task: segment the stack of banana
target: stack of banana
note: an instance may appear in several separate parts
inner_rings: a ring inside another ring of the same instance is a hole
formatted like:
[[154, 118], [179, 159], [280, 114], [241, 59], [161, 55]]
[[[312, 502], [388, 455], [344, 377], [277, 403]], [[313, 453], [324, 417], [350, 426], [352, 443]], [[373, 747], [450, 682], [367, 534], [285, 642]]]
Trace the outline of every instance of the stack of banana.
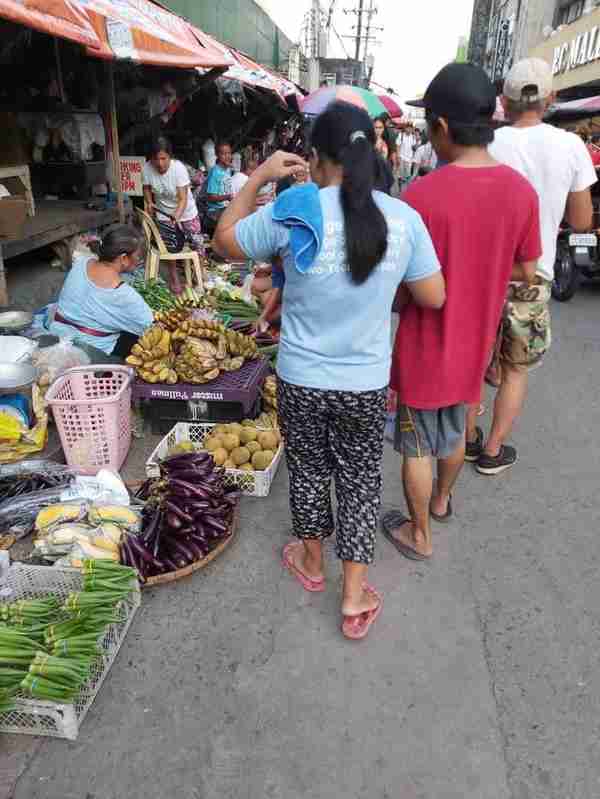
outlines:
[[255, 339], [227, 329], [221, 324], [215, 321], [184, 319], [177, 318], [180, 312], [174, 310], [168, 314], [161, 314], [161, 324], [156, 324], [147, 331], [135, 346], [126, 362], [135, 367], [139, 377], [146, 382], [174, 384], [180, 381], [191, 384], [204, 384], [216, 379], [222, 371], [235, 371], [242, 367], [245, 361], [257, 358], [259, 354]]
[[145, 382], [154, 383], [166, 383], [174, 386], [178, 381], [178, 376], [174, 368], [175, 356], [171, 349], [172, 337], [169, 331], [157, 325], [155, 325], [148, 330], [144, 334], [133, 347], [130, 356], [126, 359], [126, 363], [136, 368], [137, 373]]
[[175, 302], [176, 307], [181, 309], [190, 308], [201, 308], [204, 304], [203, 295], [191, 287], [187, 286], [177, 298]]
[[270, 375], [265, 380], [262, 393], [264, 405], [267, 410], [277, 413], [277, 380], [274, 375]]
[[175, 332], [182, 323], [189, 319], [191, 311], [182, 309], [177, 309], [166, 312], [157, 312], [154, 316], [155, 322], [171, 332]]

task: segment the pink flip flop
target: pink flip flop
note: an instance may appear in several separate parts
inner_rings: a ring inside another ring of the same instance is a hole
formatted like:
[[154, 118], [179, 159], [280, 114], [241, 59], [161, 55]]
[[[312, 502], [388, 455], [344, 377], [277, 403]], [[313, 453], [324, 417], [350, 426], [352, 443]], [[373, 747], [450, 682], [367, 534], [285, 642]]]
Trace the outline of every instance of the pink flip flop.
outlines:
[[288, 570], [303, 587], [307, 592], [321, 592], [325, 591], [325, 578], [314, 579], [310, 577], [299, 570], [292, 561], [291, 555], [293, 550], [302, 546], [302, 542], [289, 542], [284, 548], [282, 560], [283, 564]]
[[383, 607], [383, 597], [371, 586], [365, 584], [364, 590], [376, 597], [378, 600], [378, 605], [374, 610], [363, 613], [357, 616], [343, 616], [342, 633], [347, 639], [354, 640], [362, 640], [367, 636], [371, 627], [379, 616]]

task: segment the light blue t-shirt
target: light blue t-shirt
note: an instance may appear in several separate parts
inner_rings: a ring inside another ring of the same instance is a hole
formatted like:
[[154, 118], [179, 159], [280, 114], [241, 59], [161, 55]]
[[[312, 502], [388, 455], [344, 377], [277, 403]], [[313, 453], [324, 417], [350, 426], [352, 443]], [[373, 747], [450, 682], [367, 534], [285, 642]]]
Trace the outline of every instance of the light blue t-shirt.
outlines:
[[60, 337], [68, 337], [80, 342], [93, 346], [109, 354], [114, 350], [119, 335], [124, 332], [140, 336], [153, 322], [153, 312], [138, 292], [132, 287], [124, 283], [117, 288], [109, 289], [96, 286], [87, 276], [87, 265], [91, 259], [86, 256], [76, 256], [60, 293], [58, 303], [58, 310], [64, 318], [83, 327], [103, 332], [111, 332], [110, 336], [99, 337], [86, 334], [71, 326], [54, 321], [50, 327], [50, 333]]
[[[210, 171], [208, 175], [206, 193], [210, 195], [220, 196], [225, 195], [232, 194], [232, 170], [224, 167], [217, 163]], [[208, 211], [215, 211], [225, 208], [228, 204], [226, 200], [219, 202], [208, 202]]]
[[367, 391], [380, 389], [388, 385], [391, 365], [391, 309], [398, 286], [403, 281], [412, 282], [427, 278], [441, 270], [431, 239], [419, 214], [404, 203], [379, 192], [374, 192], [374, 199], [385, 215], [389, 230], [387, 255], [364, 284], [356, 285], [351, 280], [345, 254], [344, 221], [338, 186], [319, 191], [324, 220], [324, 242], [318, 258], [308, 272], [302, 274], [295, 268], [289, 246], [289, 230], [281, 224], [273, 221], [271, 204], [237, 223], [235, 231], [238, 244], [248, 257], [258, 261], [266, 261], [275, 255], [282, 255], [285, 275], [282, 326], [277, 368], [281, 378], [290, 384], [326, 390]]

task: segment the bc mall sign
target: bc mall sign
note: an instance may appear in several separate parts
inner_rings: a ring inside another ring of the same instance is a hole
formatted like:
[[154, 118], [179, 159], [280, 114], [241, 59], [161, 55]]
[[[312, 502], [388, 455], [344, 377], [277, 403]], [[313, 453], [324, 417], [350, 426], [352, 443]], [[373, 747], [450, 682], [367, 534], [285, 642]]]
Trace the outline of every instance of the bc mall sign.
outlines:
[[581, 33], [572, 39], [554, 48], [552, 68], [554, 76], [562, 74], [600, 59], [600, 26], [596, 26], [591, 29]]

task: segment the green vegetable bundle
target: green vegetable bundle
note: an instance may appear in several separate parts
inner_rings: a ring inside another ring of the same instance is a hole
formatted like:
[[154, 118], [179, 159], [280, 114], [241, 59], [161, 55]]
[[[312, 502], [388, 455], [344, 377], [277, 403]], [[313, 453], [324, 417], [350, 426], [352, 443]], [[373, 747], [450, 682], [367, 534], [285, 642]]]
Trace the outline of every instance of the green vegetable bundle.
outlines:
[[151, 309], [155, 311], [166, 311], [173, 310], [177, 305], [177, 298], [169, 289], [162, 279], [157, 279], [146, 282], [142, 280], [137, 280], [132, 283], [133, 287], [143, 298]]
[[99, 643], [109, 625], [121, 620], [118, 611], [119, 604], [131, 591], [137, 578], [135, 570], [108, 561], [86, 560], [83, 566], [83, 591], [71, 593], [62, 607], [56, 597], [26, 600], [0, 605], [0, 714], [14, 709], [13, 695], [21, 691], [37, 699], [61, 702], [72, 702], [89, 678], [93, 663], [100, 653]]

